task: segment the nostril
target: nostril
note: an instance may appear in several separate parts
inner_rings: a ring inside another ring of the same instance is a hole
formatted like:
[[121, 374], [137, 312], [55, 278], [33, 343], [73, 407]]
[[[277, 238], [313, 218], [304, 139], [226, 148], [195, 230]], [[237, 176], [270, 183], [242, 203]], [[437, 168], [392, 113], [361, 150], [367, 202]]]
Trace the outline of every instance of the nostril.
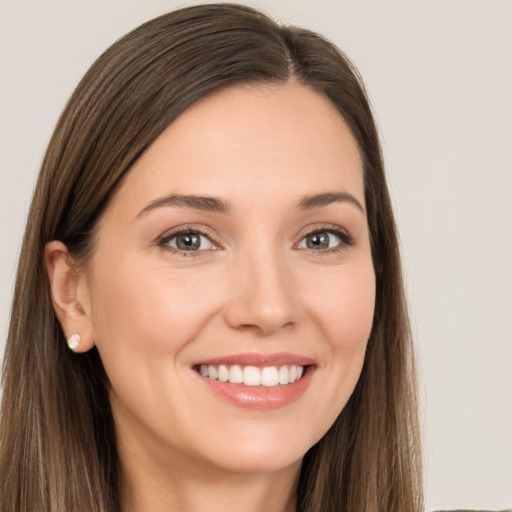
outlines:
[[232, 328], [254, 332], [262, 335], [266, 335], [282, 328], [291, 326], [299, 319], [296, 296], [293, 292], [293, 282], [287, 274], [288, 268], [281, 262], [277, 260], [278, 256], [271, 250], [261, 249], [255, 253], [245, 254], [245, 259], [239, 265], [235, 264], [233, 268], [231, 287], [232, 293], [226, 305], [225, 312], [225, 320]]
[[244, 324], [236, 326], [232, 326], [232, 328], [241, 333], [245, 332], [249, 333], [257, 338], [262, 338], [266, 337], [271, 336], [277, 332], [283, 330], [287, 330], [291, 328], [295, 325], [294, 322], [288, 322], [283, 325], [277, 324], [270, 324], [263, 322], [258, 323], [260, 324]]

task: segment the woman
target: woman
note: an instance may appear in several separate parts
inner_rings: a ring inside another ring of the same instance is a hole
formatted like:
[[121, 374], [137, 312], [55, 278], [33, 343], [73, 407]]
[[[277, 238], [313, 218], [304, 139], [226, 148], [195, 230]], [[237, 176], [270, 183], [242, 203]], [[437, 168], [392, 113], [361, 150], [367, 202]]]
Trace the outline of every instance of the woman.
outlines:
[[29, 215], [20, 261], [5, 361], [1, 437], [1, 502], [3, 511], [48, 511], [233, 510], [317, 511], [336, 510], [422, 511], [421, 471], [414, 370], [395, 229], [374, 122], [357, 72], [333, 44], [306, 30], [280, 26], [257, 11], [241, 6], [223, 4], [186, 8], [148, 22], [117, 42], [92, 66], [72, 96], [58, 124], [45, 157]]

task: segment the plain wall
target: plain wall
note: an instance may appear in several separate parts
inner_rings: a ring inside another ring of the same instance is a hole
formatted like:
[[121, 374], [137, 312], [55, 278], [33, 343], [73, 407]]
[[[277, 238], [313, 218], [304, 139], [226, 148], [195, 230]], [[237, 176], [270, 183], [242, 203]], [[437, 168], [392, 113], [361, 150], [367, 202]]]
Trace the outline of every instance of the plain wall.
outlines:
[[[512, 0], [260, 0], [246, 3], [265, 9], [284, 22], [301, 25], [323, 33], [345, 50], [358, 66], [366, 82], [380, 128], [390, 184], [400, 228], [408, 291], [421, 371], [428, 508], [501, 508], [512, 506], [512, 34]], [[68, 96], [93, 60], [118, 37], [147, 19], [190, 2], [155, 0], [0, 0], [0, 301], [0, 349], [5, 340], [17, 256], [33, 185], [49, 137]]]

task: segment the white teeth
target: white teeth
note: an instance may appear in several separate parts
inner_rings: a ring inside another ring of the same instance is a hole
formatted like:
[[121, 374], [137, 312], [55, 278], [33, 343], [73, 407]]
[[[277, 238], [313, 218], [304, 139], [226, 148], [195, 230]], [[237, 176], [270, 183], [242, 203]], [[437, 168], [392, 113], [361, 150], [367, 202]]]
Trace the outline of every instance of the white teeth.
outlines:
[[287, 366], [282, 366], [279, 370], [278, 376], [279, 382], [279, 384], [284, 385], [289, 383], [289, 374]]
[[243, 384], [246, 386], [255, 387], [259, 386], [270, 387], [292, 383], [301, 378], [304, 373], [304, 367], [295, 365], [283, 366], [278, 367], [272, 366], [261, 368], [253, 366], [247, 366], [243, 367], [239, 365], [228, 366], [226, 365], [201, 365], [198, 369], [199, 373], [204, 377], [234, 384]]
[[218, 377], [219, 381], [223, 382], [227, 382], [229, 379], [229, 371], [227, 367], [223, 365], [220, 365], [218, 371]]
[[249, 386], [259, 386], [261, 382], [260, 372], [259, 368], [252, 366], [246, 366], [243, 371], [244, 385]]
[[266, 367], [261, 370], [261, 385], [269, 387], [276, 386], [279, 384], [278, 377], [278, 372], [276, 367]]
[[238, 384], [243, 383], [243, 373], [241, 367], [237, 365], [235, 365], [230, 367], [229, 374], [229, 382], [234, 384]]
[[215, 366], [211, 365], [209, 365], [208, 368], [209, 377], [214, 380], [218, 379], [218, 372]]

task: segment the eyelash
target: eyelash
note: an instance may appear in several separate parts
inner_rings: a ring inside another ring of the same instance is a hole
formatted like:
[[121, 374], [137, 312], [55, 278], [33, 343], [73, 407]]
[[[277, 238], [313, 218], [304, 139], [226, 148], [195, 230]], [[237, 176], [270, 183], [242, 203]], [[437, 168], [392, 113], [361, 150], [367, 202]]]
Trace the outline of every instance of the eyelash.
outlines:
[[339, 253], [355, 245], [356, 241], [352, 235], [342, 228], [338, 226], [330, 224], [326, 224], [318, 227], [301, 235], [299, 243], [308, 236], [311, 236], [317, 234], [330, 234], [335, 236], [339, 239], [339, 243], [334, 247], [322, 250], [308, 249], [301, 249], [303, 250], [307, 250], [312, 254], [320, 257], [326, 255]]
[[[183, 226], [157, 239], [156, 245], [184, 257], [195, 257], [209, 250], [215, 250], [219, 248], [219, 244], [216, 243], [214, 233], [204, 229], [200, 229], [190, 226]], [[299, 249], [308, 251], [316, 256], [320, 256], [330, 254], [334, 254], [353, 246], [356, 242], [353, 236], [343, 229], [335, 225], [327, 224], [303, 233], [300, 238], [299, 243], [308, 236], [327, 233], [336, 236], [340, 241], [336, 246], [331, 248], [318, 250], [305, 248]], [[170, 241], [182, 234], [190, 234], [204, 236], [213, 244], [214, 248], [194, 251], [185, 251], [168, 245]], [[299, 245], [295, 243], [294, 247]]]
[[216, 248], [210, 250], [216, 250], [219, 245], [215, 241], [215, 237], [214, 233], [204, 229], [200, 229], [190, 226], [183, 226], [176, 229], [170, 233], [162, 236], [156, 242], [157, 245], [176, 254], [178, 254], [184, 257], [194, 257], [205, 252], [205, 250], [191, 251], [185, 251], [168, 245], [170, 241], [182, 234], [195, 234], [206, 237]]

